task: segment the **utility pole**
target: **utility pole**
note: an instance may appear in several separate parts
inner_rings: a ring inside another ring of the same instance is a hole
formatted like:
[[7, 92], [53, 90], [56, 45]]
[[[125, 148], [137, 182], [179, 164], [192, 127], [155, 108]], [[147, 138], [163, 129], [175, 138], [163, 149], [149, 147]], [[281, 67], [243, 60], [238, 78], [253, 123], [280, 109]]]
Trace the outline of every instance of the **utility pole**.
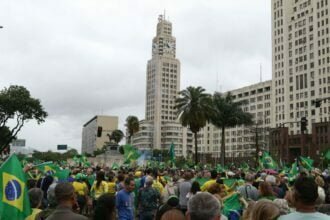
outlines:
[[250, 131], [255, 134], [255, 148], [256, 146], [255, 155], [255, 167], [259, 166], [258, 165], [259, 154], [260, 150], [259, 141], [260, 130], [259, 123], [260, 121], [258, 120], [253, 126]]

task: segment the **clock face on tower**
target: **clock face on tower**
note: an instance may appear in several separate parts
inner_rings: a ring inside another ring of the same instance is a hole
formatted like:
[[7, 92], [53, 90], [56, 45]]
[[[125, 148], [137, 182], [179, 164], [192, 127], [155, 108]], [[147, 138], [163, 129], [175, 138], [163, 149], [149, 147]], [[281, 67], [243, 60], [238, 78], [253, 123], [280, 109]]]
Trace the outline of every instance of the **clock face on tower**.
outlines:
[[158, 44], [157, 43], [153, 43], [152, 47], [152, 51], [155, 52], [156, 52], [158, 48]]
[[165, 41], [164, 44], [164, 50], [165, 52], [174, 54], [175, 52], [175, 42], [169, 41]]

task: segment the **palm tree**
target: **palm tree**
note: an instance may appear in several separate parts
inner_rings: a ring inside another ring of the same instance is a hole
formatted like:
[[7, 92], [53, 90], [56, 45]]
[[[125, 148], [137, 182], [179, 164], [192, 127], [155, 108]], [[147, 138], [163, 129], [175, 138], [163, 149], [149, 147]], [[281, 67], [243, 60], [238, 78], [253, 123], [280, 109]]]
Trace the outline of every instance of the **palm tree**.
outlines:
[[117, 129], [115, 130], [110, 134], [112, 135], [108, 134], [109, 139], [110, 143], [112, 139], [117, 145], [123, 138], [124, 137], [124, 133], [121, 130]]
[[139, 131], [139, 121], [137, 117], [135, 116], [131, 116], [131, 115], [126, 118], [126, 125], [128, 133], [128, 143], [131, 144], [131, 138], [135, 133]]
[[209, 118], [212, 113], [212, 102], [211, 95], [206, 93], [204, 88], [200, 87], [193, 87], [191, 86], [179, 92], [180, 97], [176, 99], [176, 106], [178, 117], [182, 125], [186, 127], [188, 126], [191, 131], [194, 135], [195, 143], [195, 163], [197, 166], [198, 160], [197, 136], [197, 134], [201, 128], [205, 126]]
[[252, 124], [252, 115], [242, 110], [241, 106], [244, 102], [234, 102], [234, 97], [229, 92], [225, 95], [216, 92], [213, 96], [213, 105], [214, 111], [210, 119], [211, 123], [215, 126], [221, 129], [221, 165], [224, 166], [225, 162], [225, 128], [229, 127], [233, 127], [237, 125], [247, 125]]

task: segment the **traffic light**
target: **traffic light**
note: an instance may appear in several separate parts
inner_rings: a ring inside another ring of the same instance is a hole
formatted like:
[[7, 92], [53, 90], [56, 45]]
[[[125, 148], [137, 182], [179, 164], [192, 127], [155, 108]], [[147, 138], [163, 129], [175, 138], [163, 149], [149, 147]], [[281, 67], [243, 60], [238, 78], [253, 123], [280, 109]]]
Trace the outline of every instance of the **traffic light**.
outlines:
[[316, 100], [315, 103], [315, 107], [317, 107], [317, 108], [321, 106], [321, 100]]
[[310, 104], [315, 105], [316, 108], [320, 107], [322, 103], [322, 100], [320, 99], [315, 99], [317, 100], [312, 100], [312, 103]]
[[308, 121], [306, 117], [302, 117], [301, 120], [300, 124], [301, 128], [301, 133], [305, 133], [303, 132], [307, 130], [307, 125]]
[[97, 137], [101, 137], [102, 135], [102, 127], [100, 126], [98, 126], [97, 133]]

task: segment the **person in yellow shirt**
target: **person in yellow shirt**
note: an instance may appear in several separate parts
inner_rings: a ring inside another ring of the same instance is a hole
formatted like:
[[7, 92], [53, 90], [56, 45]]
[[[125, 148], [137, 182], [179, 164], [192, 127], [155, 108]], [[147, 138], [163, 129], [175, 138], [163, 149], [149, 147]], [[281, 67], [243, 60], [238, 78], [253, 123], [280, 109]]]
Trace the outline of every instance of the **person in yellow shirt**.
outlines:
[[29, 199], [30, 201], [30, 205], [32, 209], [32, 211], [31, 215], [27, 216], [25, 220], [34, 220], [38, 214], [43, 210], [39, 209], [41, 207], [43, 196], [43, 191], [39, 188], [31, 188], [28, 192]]
[[96, 207], [96, 200], [102, 195], [108, 192], [108, 185], [106, 181], [105, 180], [105, 175], [103, 171], [99, 171], [96, 176], [96, 181], [94, 181], [92, 188], [91, 186], [91, 191], [93, 199], [93, 207]]
[[208, 190], [212, 184], [216, 183], [217, 177], [218, 175], [216, 170], [212, 170], [211, 173], [211, 179], [206, 182], [202, 185], [201, 190], [203, 192], [208, 191]]
[[116, 185], [115, 178], [113, 174], [110, 174], [108, 178], [108, 193], [111, 195], [115, 195], [116, 193]]
[[74, 182], [72, 184], [74, 188], [74, 191], [77, 196], [77, 200], [80, 210], [80, 214], [82, 214], [84, 212], [88, 198], [88, 187], [85, 181], [84, 181], [86, 178], [86, 176], [81, 173], [77, 173], [79, 174], [76, 174]]
[[154, 180], [152, 186], [152, 188], [156, 189], [159, 192], [161, 196], [163, 195], [164, 187], [159, 178], [158, 173], [157, 171], [154, 171], [152, 176]]

